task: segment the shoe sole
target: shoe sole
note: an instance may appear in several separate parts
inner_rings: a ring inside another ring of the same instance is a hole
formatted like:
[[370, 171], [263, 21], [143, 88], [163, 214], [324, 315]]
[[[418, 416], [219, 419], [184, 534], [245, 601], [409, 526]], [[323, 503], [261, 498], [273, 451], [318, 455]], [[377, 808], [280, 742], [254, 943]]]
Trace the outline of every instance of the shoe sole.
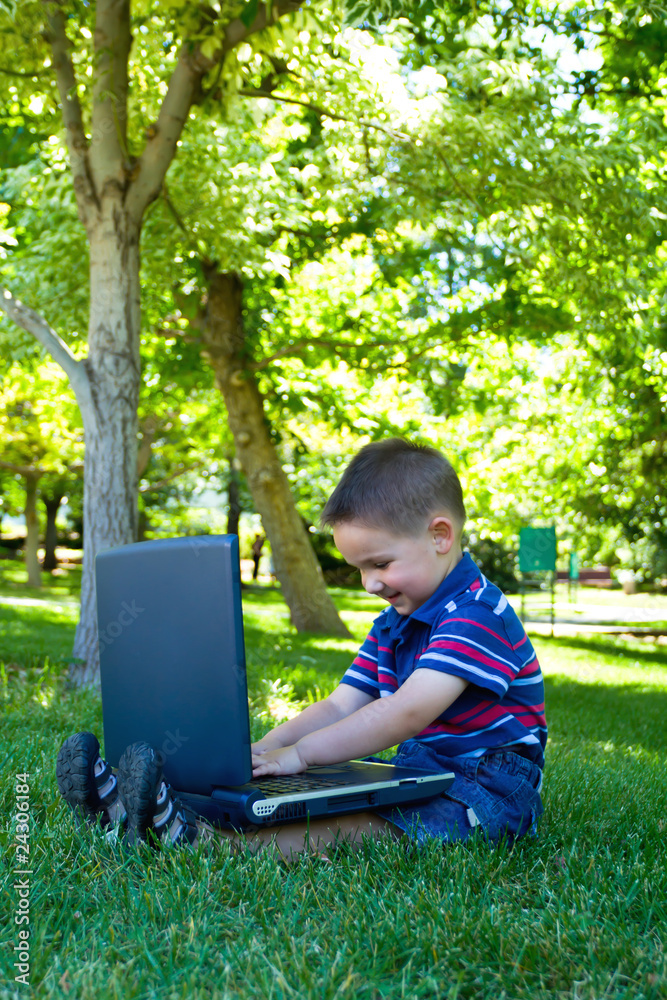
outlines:
[[125, 836], [126, 843], [131, 846], [147, 839], [147, 835], [153, 826], [157, 795], [162, 777], [162, 766], [154, 749], [146, 742], [136, 742], [126, 749], [120, 760], [117, 774], [119, 794], [127, 813], [127, 830]]
[[102, 804], [98, 794], [94, 772], [95, 762], [100, 754], [99, 740], [92, 733], [82, 732], [69, 737], [62, 746], [57, 756], [56, 769], [57, 782], [60, 793], [70, 806], [76, 815], [90, 821], [95, 819], [103, 810]]

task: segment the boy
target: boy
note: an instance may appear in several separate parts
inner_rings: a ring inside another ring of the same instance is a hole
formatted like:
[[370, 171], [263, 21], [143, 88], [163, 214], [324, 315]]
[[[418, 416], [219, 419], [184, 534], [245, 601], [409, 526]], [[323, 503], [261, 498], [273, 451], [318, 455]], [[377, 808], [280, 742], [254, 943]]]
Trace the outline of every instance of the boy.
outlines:
[[[364, 589], [388, 602], [338, 687], [327, 697], [271, 731], [253, 746], [253, 776], [297, 773], [313, 765], [324, 765], [373, 754], [399, 744], [395, 763], [455, 773], [450, 791], [421, 805], [247, 832], [247, 841], [255, 850], [271, 844], [284, 856], [307, 848], [321, 853], [341, 835], [357, 843], [363, 835], [407, 837], [420, 842], [428, 835], [447, 840], [463, 839], [476, 829], [492, 840], [534, 832], [542, 807], [539, 793], [546, 741], [542, 676], [534, 651], [519, 620], [500, 591], [486, 580], [460, 545], [466, 515], [460, 483], [450, 463], [433, 448], [393, 439], [365, 446], [351, 462], [325, 506], [321, 522], [332, 527], [336, 545], [349, 564], [359, 568]], [[197, 842], [198, 828], [164, 783], [155, 753], [145, 744], [134, 744], [121, 759], [117, 781], [85, 733], [67, 740], [59, 755], [59, 786], [70, 804], [110, 822], [126, 813], [129, 839], [143, 839], [151, 828], [164, 840]], [[69, 790], [63, 775], [72, 776], [74, 760], [82, 775]], [[219, 836], [238, 839], [233, 832], [219, 831]]]

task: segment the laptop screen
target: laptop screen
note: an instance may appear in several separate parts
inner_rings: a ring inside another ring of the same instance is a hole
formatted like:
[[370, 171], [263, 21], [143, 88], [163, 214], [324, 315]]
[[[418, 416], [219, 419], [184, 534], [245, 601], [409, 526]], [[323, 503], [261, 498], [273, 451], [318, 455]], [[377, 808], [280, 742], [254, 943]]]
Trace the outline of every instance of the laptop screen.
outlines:
[[175, 787], [207, 795], [217, 785], [240, 785], [252, 777], [239, 561], [237, 535], [180, 538], [143, 542], [103, 551], [96, 558], [96, 576], [105, 756], [116, 767], [125, 747], [137, 740], [145, 740], [161, 754], [165, 778]]

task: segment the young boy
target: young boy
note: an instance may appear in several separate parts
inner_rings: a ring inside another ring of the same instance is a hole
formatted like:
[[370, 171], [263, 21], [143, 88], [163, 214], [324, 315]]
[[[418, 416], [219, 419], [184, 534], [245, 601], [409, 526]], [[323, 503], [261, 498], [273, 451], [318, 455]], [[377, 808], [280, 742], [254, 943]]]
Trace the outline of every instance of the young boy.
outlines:
[[[359, 842], [361, 835], [407, 837], [419, 842], [429, 835], [446, 841], [465, 838], [476, 830], [492, 840], [534, 832], [543, 809], [540, 797], [546, 740], [543, 682], [539, 664], [524, 629], [503, 594], [483, 576], [460, 544], [466, 514], [460, 482], [449, 462], [433, 448], [394, 439], [365, 446], [351, 462], [325, 506], [321, 522], [332, 527], [335, 543], [347, 562], [360, 570], [364, 589], [390, 604], [377, 618], [351, 667], [333, 693], [267, 734], [252, 747], [253, 776], [299, 773], [309, 767], [372, 755], [399, 744], [393, 763], [455, 773], [449, 792], [420, 805], [248, 832], [246, 840], [255, 849], [271, 844], [284, 856], [304, 848], [322, 852], [340, 836]], [[165, 840], [197, 840], [197, 827], [163, 782], [155, 753], [145, 744], [136, 744], [124, 754], [117, 781], [85, 733], [65, 742], [59, 756], [59, 787], [71, 805], [111, 822], [126, 813], [130, 840], [144, 838], [151, 827]], [[84, 735], [89, 744], [82, 758], [80, 745]], [[85, 775], [65, 787], [75, 771]], [[219, 831], [220, 836], [238, 839], [233, 832]]]

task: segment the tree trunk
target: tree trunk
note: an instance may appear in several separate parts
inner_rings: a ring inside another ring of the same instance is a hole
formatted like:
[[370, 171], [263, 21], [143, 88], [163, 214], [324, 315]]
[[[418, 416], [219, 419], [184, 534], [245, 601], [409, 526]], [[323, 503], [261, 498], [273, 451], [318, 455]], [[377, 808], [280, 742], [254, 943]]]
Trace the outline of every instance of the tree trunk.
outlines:
[[238, 535], [241, 510], [239, 473], [237, 466], [237, 459], [230, 455], [229, 460], [230, 476], [228, 490], [228, 510], [227, 533]]
[[218, 272], [213, 266], [207, 269], [208, 302], [203, 331], [205, 354], [211, 361], [219, 387], [224, 397], [238, 458], [245, 473], [254, 502], [271, 545], [276, 575], [281, 585], [284, 598], [290, 610], [292, 622], [298, 630], [345, 636], [350, 636], [327, 591], [323, 576], [272, 441], [263, 409], [263, 401], [252, 372], [244, 367], [244, 333], [242, 319], [242, 285], [236, 274]]
[[78, 214], [90, 244], [90, 313], [87, 358], [78, 359], [45, 320], [3, 290], [0, 294], [0, 307], [44, 344], [69, 377], [82, 414], [86, 451], [84, 466], [84, 547], [80, 621], [76, 633], [70, 677], [75, 684], [99, 683], [99, 666], [94, 571], [96, 552], [137, 540], [137, 412], [140, 378], [140, 323], [139, 236], [144, 212], [159, 195], [192, 105], [201, 96], [203, 77], [226, 57], [228, 52], [287, 13], [298, 9], [304, 0], [277, 0], [257, 5], [249, 25], [237, 17], [222, 23], [215, 52], [205, 57], [196, 41], [211, 28], [211, 11], [203, 8], [191, 25], [192, 36], [185, 36], [155, 122], [147, 131], [140, 156], [132, 155], [140, 141], [127, 142], [128, 61], [132, 42], [131, 0], [98, 0], [94, 5], [93, 59], [88, 68], [91, 74], [78, 80], [72, 53], [76, 48], [68, 32], [68, 5], [58, 2], [45, 3], [46, 30], [59, 97]]
[[38, 557], [39, 537], [39, 520], [37, 512], [37, 488], [40, 476], [36, 474], [28, 474], [24, 476], [26, 492], [25, 507], [26, 536], [25, 553], [25, 561], [29, 585], [35, 587], [41, 587], [42, 583], [40, 566]]
[[45, 531], [44, 556], [42, 564], [42, 570], [51, 571], [57, 567], [58, 563], [55, 550], [57, 543], [57, 530], [56, 521], [57, 515], [64, 493], [60, 490], [54, 490], [50, 496], [42, 496], [42, 501], [46, 510], [46, 527]]
[[145, 509], [139, 511], [138, 519], [137, 540], [140, 541], [145, 541], [146, 533], [150, 527], [150, 520]]
[[99, 684], [99, 661], [94, 570], [95, 555], [101, 550], [137, 541], [137, 464], [138, 430], [137, 413], [140, 383], [140, 355], [139, 226], [131, 221], [119, 200], [105, 200], [98, 224], [90, 229], [90, 317], [89, 321], [86, 392], [76, 393], [84, 425], [85, 450], [84, 477], [84, 536], [81, 614], [76, 633], [70, 679], [76, 684]]

